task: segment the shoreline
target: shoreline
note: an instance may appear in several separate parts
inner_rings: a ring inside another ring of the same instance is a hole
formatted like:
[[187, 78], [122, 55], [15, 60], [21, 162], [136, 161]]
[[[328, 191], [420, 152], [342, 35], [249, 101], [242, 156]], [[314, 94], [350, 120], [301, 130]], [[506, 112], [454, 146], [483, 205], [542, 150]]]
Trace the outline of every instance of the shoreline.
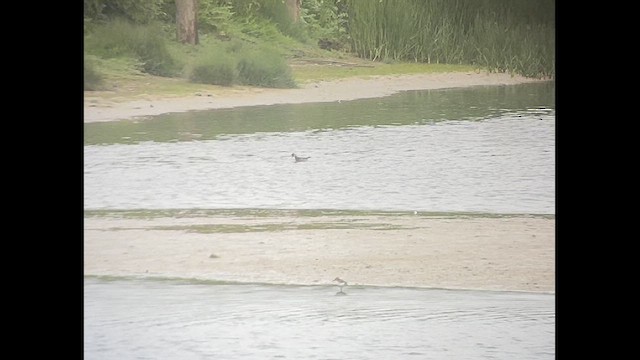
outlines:
[[[229, 281], [213, 279], [192, 278], [184, 277], [175, 277], [140, 275], [104, 275], [86, 274], [82, 276], [85, 280], [112, 281], [148, 281], [163, 282], [161, 281], [191, 284], [240, 285], [270, 286], [313, 287], [326, 287], [337, 288], [336, 282], [330, 283], [312, 284], [292, 283], [257, 282]], [[474, 288], [459, 287], [461, 288], [451, 287], [413, 286], [379, 285], [357, 284], [349, 284], [344, 287], [345, 291], [349, 288], [389, 288], [406, 289], [429, 290], [456, 291], [490, 292], [535, 294], [546, 295], [555, 295], [555, 291], [510, 290]]]
[[216, 93], [204, 91], [189, 96], [145, 95], [144, 99], [119, 101], [108, 100], [98, 92], [84, 91], [84, 123], [125, 120], [171, 113], [200, 110], [224, 109], [247, 106], [345, 101], [388, 96], [403, 91], [440, 89], [479, 86], [512, 85], [526, 83], [550, 81], [543, 79], [535, 79], [503, 73], [455, 72], [457, 73], [440, 73], [390, 76], [374, 76], [367, 78], [348, 78], [331, 81], [312, 82], [295, 89], [281, 89], [242, 87], [215, 87]]

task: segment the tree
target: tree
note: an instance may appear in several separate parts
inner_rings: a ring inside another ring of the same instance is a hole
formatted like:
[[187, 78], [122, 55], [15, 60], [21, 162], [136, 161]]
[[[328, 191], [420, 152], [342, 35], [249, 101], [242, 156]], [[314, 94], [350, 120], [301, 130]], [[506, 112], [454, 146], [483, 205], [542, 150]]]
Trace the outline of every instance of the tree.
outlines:
[[289, 16], [291, 19], [293, 23], [297, 23], [300, 19], [301, 5], [301, 1], [303, 0], [286, 0], [286, 5]]
[[176, 16], [177, 36], [177, 40], [183, 43], [187, 43], [193, 45], [198, 44], [197, 14], [198, 4], [198, 0], [176, 0]]

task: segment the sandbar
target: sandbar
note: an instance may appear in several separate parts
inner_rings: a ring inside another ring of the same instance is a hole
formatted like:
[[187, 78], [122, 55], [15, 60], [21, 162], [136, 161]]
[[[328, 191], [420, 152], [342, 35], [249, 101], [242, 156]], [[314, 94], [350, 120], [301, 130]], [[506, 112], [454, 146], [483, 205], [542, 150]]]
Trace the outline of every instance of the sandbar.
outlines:
[[335, 276], [344, 279], [351, 285], [391, 286], [555, 293], [555, 218], [551, 216], [515, 215], [511, 216], [465, 216], [381, 215], [357, 215], [309, 216], [281, 215], [264, 217], [211, 215], [207, 216], [167, 217], [141, 219], [112, 216], [85, 216], [84, 243], [84, 275], [178, 278], [258, 283], [309, 285], [331, 285]]

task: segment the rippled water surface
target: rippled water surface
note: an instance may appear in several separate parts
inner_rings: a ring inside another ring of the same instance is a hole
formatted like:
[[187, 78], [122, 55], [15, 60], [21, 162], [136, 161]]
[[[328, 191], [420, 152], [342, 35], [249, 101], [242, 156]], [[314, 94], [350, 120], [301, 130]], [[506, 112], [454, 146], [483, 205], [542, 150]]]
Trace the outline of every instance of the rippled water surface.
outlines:
[[336, 286], [293, 286], [221, 284], [166, 280], [109, 280], [86, 278], [85, 283], [85, 323], [84, 336], [85, 358], [96, 359], [325, 359], [553, 359], [555, 355], [555, 296], [546, 294], [395, 288], [345, 287], [346, 296], [336, 296]]
[[[128, 121], [85, 124], [84, 169], [84, 206], [86, 210], [139, 209], [153, 211], [160, 209], [330, 209], [365, 211], [387, 210], [402, 211], [555, 214], [555, 83], [404, 92], [390, 97], [336, 103], [263, 106], [173, 114]], [[348, 286], [346, 296], [335, 296], [335, 286], [290, 286], [208, 283], [168, 280], [109, 279], [88, 277], [84, 287], [84, 354], [87, 359], [450, 359], [552, 359], [555, 355], [555, 296], [547, 294], [364, 287]], [[294, 153], [312, 157], [306, 162], [295, 163], [290, 155]]]
[[[466, 211], [500, 213], [555, 213], [555, 109], [553, 83], [406, 92], [389, 97], [337, 103], [264, 106], [166, 115], [145, 120], [85, 125], [85, 209], [243, 208], [420, 210], [425, 211]], [[290, 155], [294, 153], [311, 157], [307, 162], [295, 163]]]

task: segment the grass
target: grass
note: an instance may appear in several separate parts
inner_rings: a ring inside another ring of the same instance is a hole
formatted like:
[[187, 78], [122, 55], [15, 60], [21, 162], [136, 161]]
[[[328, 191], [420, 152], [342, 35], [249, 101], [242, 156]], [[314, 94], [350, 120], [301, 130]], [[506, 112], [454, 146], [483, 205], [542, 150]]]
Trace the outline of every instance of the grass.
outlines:
[[[86, 94], [87, 98], [97, 97], [108, 101], [129, 101], [139, 99], [149, 99], [155, 97], [180, 97], [203, 93], [218, 95], [227, 94], [231, 91], [240, 91], [247, 90], [248, 86], [240, 85], [232, 87], [199, 83], [195, 83], [186, 78], [172, 78], [149, 75], [136, 70], [134, 61], [123, 59], [112, 59], [101, 62], [101, 66], [104, 82], [111, 85], [101, 91], [92, 91]], [[300, 58], [290, 61], [293, 80], [299, 85], [321, 81], [336, 80], [353, 77], [362, 77], [409, 74], [459, 72], [479, 71], [476, 67], [465, 65], [427, 64], [415, 63], [402, 63], [386, 64], [355, 58]]]
[[187, 71], [189, 80], [198, 83], [227, 86], [236, 85], [244, 85], [273, 88], [294, 88], [296, 84], [292, 76], [290, 67], [285, 58], [286, 51], [279, 50], [265, 45], [259, 46], [249, 43], [245, 43], [236, 39], [235, 41], [225, 42], [209, 40], [199, 49]]
[[85, 55], [84, 60], [84, 89], [90, 91], [100, 90], [103, 86], [103, 75], [96, 69], [95, 62], [95, 57]]
[[349, 27], [355, 50], [362, 57], [380, 61], [396, 60], [454, 64], [471, 64], [481, 66], [492, 71], [516, 73], [532, 77], [553, 77], [555, 73], [555, 0], [528, 1], [524, 0], [466, 0], [460, 1], [438, 0], [423, 1], [407, 0], [387, 0], [383, 1], [350, 1]]
[[474, 70], [471, 66], [407, 63], [382, 63], [356, 57], [348, 53], [320, 49], [314, 44], [299, 42], [278, 32], [274, 24], [255, 17], [228, 23], [229, 39], [221, 39], [212, 34], [202, 33], [199, 46], [182, 45], [173, 39], [167, 28], [157, 24], [136, 25], [120, 20], [94, 24], [85, 34], [85, 51], [91, 59], [86, 66], [87, 90], [95, 90], [85, 95], [91, 101], [107, 100], [112, 101], [140, 100], [161, 97], [192, 96], [200, 92], [215, 95], [256, 87], [290, 88], [316, 81], [369, 76]]
[[[201, 32], [199, 46], [184, 45], [175, 41], [174, 23], [135, 23], [111, 17], [108, 21], [85, 21], [85, 89], [90, 100], [103, 99], [115, 101], [145, 99], [150, 97], [187, 96], [198, 93], [221, 94], [251, 87], [293, 87], [313, 82], [347, 78], [407, 74], [478, 71], [482, 70], [517, 73], [527, 76], [555, 76], [555, 19], [549, 7], [553, 0], [534, 2], [523, 0], [506, 0], [460, 1], [432, 0], [424, 3], [407, 0], [364, 1], [350, 3], [349, 34], [354, 40], [355, 50], [362, 58], [352, 54], [321, 49], [302, 32], [281, 19], [274, 19], [283, 3], [279, 0], [271, 0], [258, 10], [251, 7], [257, 2], [250, 0], [230, 2], [206, 1], [203, 11], [213, 28]], [[257, 15], [264, 11], [272, 20]], [[307, 20], [321, 21], [307, 14]], [[338, 29], [334, 26], [315, 30]], [[323, 8], [308, 10], [320, 13]], [[451, 63], [472, 65], [446, 65]]]
[[142, 70], [147, 73], [160, 76], [171, 76], [175, 75], [179, 67], [169, 50], [160, 24], [134, 25], [124, 20], [118, 19], [95, 27], [85, 38], [85, 48], [87, 53], [106, 59], [117, 57], [129, 57], [137, 60]]
[[180, 78], [173, 78], [156, 76], [144, 73], [140, 68], [140, 64], [137, 60], [126, 57], [120, 57], [116, 58], [105, 59], [95, 58], [94, 60], [95, 66], [100, 69], [103, 84], [98, 91], [92, 91], [84, 96], [89, 97], [98, 97], [109, 100], [133, 100], [150, 96], [182, 96], [191, 95], [196, 92], [203, 91], [202, 85], [190, 83], [186, 79]]
[[[238, 85], [232, 87], [191, 82], [189, 79], [181, 77], [172, 78], [149, 75], [137, 70], [135, 60], [118, 58], [100, 61], [100, 66], [104, 83], [111, 85], [101, 91], [92, 91], [86, 94], [85, 98], [98, 98], [114, 102], [142, 99], [150, 99], [156, 97], [181, 97], [202, 94], [223, 95], [231, 92], [248, 90], [250, 86]], [[409, 74], [479, 71], [476, 67], [465, 65], [429, 64], [417, 63], [401, 63], [386, 64], [342, 55], [338, 58], [320, 57], [299, 57], [290, 61], [292, 73], [292, 79], [299, 85], [321, 81], [336, 80], [353, 77], [364, 77]]]
[[263, 47], [262, 48], [250, 49], [242, 52], [237, 64], [240, 83], [246, 85], [275, 88], [293, 88], [297, 86], [288, 63], [276, 50]]
[[175, 41], [168, 27], [157, 24], [135, 25], [119, 20], [95, 24], [85, 34], [85, 50], [90, 60], [85, 64], [85, 90], [94, 90], [85, 94], [89, 102], [145, 100], [163, 97], [180, 97], [203, 93], [215, 95], [238, 91], [255, 91], [254, 87], [288, 88], [324, 80], [336, 80], [345, 78], [408, 74], [479, 71], [479, 65], [452, 65], [387, 59], [387, 63], [360, 58], [344, 52], [323, 50], [312, 44], [299, 42], [277, 31], [276, 25], [254, 17], [248, 17], [241, 21], [237, 21], [227, 24], [229, 39], [221, 39], [212, 34], [202, 33], [199, 46], [184, 45]]
[[358, 59], [357, 62], [349, 62], [339, 61], [327, 62], [327, 60], [315, 61], [310, 59], [306, 65], [300, 61], [292, 66], [295, 80], [299, 83], [306, 83], [324, 80], [335, 80], [352, 77], [363, 77], [392, 75], [433, 73], [462, 72], [477, 71], [478, 69], [472, 66], [468, 65], [427, 64], [421, 63], [401, 63], [388, 64]]
[[197, 57], [189, 73], [189, 79], [191, 82], [224, 86], [230, 86], [236, 83], [238, 78], [237, 62], [236, 59], [220, 49], [215, 49], [204, 52]]

